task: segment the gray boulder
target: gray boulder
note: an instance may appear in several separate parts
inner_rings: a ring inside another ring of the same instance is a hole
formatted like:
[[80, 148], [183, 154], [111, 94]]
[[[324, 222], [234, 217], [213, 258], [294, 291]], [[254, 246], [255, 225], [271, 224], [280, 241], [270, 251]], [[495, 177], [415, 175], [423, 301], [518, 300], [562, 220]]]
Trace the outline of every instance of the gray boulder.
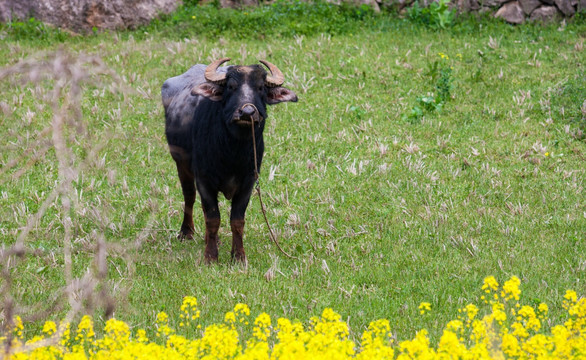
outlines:
[[510, 0], [479, 0], [479, 5], [483, 7], [498, 7], [502, 5], [502, 4], [507, 2]]
[[542, 4], [539, 0], [519, 0], [519, 5], [520, 3], [521, 7], [526, 15], [530, 15], [533, 11], [534, 10]]
[[479, 0], [458, 0], [457, 3], [457, 8], [460, 13], [467, 13], [472, 11], [476, 11], [480, 9], [480, 5], [478, 1]]
[[575, 10], [573, 6], [572, 5], [570, 0], [554, 0], [555, 4], [563, 14], [569, 17], [574, 15], [575, 14]]
[[563, 15], [555, 6], [549, 6], [545, 5], [540, 7], [539, 7], [532, 12], [529, 19], [531, 21], [535, 21], [548, 22], [552, 21], [557, 20]]
[[90, 31], [94, 28], [101, 29], [120, 29], [133, 28], [147, 23], [161, 13], [167, 13], [176, 9], [179, 4], [179, 0], [59, 0], [0, 0], [0, 20], [4, 22], [14, 18], [23, 20], [29, 17], [34, 17], [38, 20], [63, 28], [69, 29], [78, 32], [85, 32]]
[[516, 24], [522, 24], [525, 20], [525, 14], [518, 1], [513, 1], [503, 5], [496, 13], [494, 17], [502, 18], [509, 23]]

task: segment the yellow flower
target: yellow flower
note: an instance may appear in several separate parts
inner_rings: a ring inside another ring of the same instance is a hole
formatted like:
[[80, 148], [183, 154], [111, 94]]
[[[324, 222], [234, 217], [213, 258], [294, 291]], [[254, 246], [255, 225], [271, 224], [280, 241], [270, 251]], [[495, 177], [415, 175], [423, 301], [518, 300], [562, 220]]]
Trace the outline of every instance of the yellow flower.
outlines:
[[440, 53], [437, 54], [439, 55], [441, 59], [449, 60], [449, 59], [448, 55], [445, 54], [440, 52]]
[[60, 345], [64, 346], [69, 342], [70, 338], [70, 323], [66, 322], [61, 322], [59, 325], [59, 330], [62, 334], [61, 336]]
[[141, 329], [137, 330], [137, 335], [136, 337], [138, 342], [141, 343], [147, 343], [149, 339], [148, 339], [146, 335], [146, 331], [144, 329]]
[[235, 313], [233, 312], [228, 312], [225, 314], [224, 321], [225, 323], [231, 324], [235, 323], [236, 319]]
[[467, 312], [468, 320], [470, 321], [474, 320], [474, 319], [478, 313], [479, 309], [473, 304], [468, 304], [465, 308], [466, 314]]
[[157, 336], [168, 336], [173, 333], [174, 333], [174, 330], [168, 326], [168, 322], [169, 318], [167, 314], [164, 312], [159, 312], [157, 315], [156, 325], [157, 327]]
[[250, 310], [248, 306], [248, 305], [240, 303], [239, 303], [235, 305], [234, 310], [235, 313], [244, 314], [242, 315], [249, 316], [250, 314]]
[[505, 354], [510, 357], [516, 357], [520, 356], [521, 352], [519, 344], [519, 342], [515, 336], [506, 332], [502, 337], [502, 349]]
[[420, 314], [424, 314], [427, 312], [431, 311], [431, 304], [427, 302], [423, 302], [419, 305], [418, 309], [420, 310]]
[[157, 322], [160, 323], [167, 323], [168, 321], [168, 315], [164, 312], [159, 312], [157, 315]]
[[519, 278], [515, 276], [513, 276], [510, 280], [506, 281], [503, 286], [503, 291], [504, 295], [503, 297], [507, 300], [516, 299], [514, 300], [519, 300], [520, 291], [519, 287], [521, 282]]
[[451, 332], [456, 332], [462, 329], [463, 328], [463, 324], [462, 321], [458, 320], [453, 320], [449, 322], [448, 323], [446, 326], [446, 330], [453, 331]]
[[23, 323], [21, 317], [17, 315], [14, 319], [14, 328], [13, 330], [16, 335], [17, 338], [22, 339], [23, 337], [23, 332], [24, 328]]
[[110, 337], [115, 340], [123, 341], [128, 339], [130, 335], [130, 328], [125, 322], [112, 318], [107, 321], [104, 329], [108, 335]]
[[46, 335], [51, 335], [55, 333], [57, 331], [57, 327], [55, 322], [51, 321], [46, 321], [43, 326], [42, 332], [48, 334]]
[[571, 290], [567, 290], [565, 296], [564, 294], [564, 299], [565, 299], [571, 302], [571, 303], [575, 303], [577, 300], [577, 294], [575, 291]]
[[83, 316], [79, 324], [78, 325], [77, 332], [78, 336], [80, 336], [84, 334], [87, 338], [91, 338], [95, 336], [95, 335], [93, 327], [93, 322], [91, 317], [87, 315]]
[[266, 341], [270, 335], [271, 319], [269, 315], [263, 312], [255, 319], [254, 324], [255, 326], [253, 330], [253, 336], [257, 339], [261, 341]]
[[484, 283], [482, 287], [482, 290], [485, 290], [486, 293], [490, 293], [491, 291], [495, 291], [498, 289], [499, 285], [494, 276], [489, 276], [484, 279]]

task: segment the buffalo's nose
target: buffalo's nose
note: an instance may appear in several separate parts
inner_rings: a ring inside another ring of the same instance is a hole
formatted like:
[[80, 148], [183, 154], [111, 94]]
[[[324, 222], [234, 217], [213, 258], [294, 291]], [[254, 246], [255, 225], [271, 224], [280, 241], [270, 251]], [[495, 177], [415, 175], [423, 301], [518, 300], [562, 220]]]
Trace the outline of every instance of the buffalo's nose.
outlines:
[[245, 105], [240, 111], [242, 116], [245, 117], [251, 117], [256, 113], [256, 109], [254, 106], [250, 105]]

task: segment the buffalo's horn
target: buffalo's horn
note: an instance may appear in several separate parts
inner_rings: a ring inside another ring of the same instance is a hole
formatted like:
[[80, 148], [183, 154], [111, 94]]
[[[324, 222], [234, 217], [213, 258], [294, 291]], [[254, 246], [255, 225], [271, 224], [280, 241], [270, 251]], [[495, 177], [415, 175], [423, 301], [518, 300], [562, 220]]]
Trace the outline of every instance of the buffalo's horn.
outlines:
[[266, 85], [269, 87], [276, 87], [281, 86], [284, 82], [284, 76], [280, 70], [273, 64], [267, 61], [263, 60], [258, 60], [263, 64], [270, 70], [271, 74], [272, 75], [267, 75], [266, 80]]
[[224, 84], [226, 80], [226, 73], [219, 73], [216, 71], [219, 66], [226, 62], [230, 60], [230, 58], [222, 58], [213, 62], [206, 67], [204, 76], [207, 81], [220, 85]]

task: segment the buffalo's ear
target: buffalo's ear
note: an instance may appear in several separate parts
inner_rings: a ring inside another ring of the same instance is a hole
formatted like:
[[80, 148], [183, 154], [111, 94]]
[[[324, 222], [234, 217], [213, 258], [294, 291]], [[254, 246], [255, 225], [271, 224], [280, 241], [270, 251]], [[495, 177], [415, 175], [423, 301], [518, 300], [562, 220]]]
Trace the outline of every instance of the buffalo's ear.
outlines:
[[192, 88], [191, 93], [193, 95], [200, 95], [209, 99], [213, 101], [218, 101], [222, 100], [223, 92], [223, 87], [219, 85], [211, 83], [205, 82], [201, 84]]
[[296, 94], [291, 90], [284, 87], [274, 87], [269, 89], [267, 97], [267, 103], [271, 105], [283, 102], [297, 102], [298, 98]]

